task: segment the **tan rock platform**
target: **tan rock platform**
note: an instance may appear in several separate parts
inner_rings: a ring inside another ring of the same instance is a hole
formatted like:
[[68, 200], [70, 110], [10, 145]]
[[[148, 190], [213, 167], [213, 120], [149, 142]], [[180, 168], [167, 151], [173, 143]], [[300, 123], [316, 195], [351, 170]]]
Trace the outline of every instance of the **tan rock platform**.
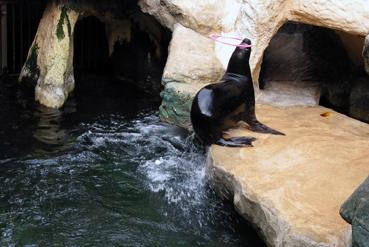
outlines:
[[253, 133], [244, 128], [231, 131], [231, 135], [236, 136], [245, 135], [257, 137], [253, 147], [243, 148], [229, 148], [214, 146], [210, 147], [208, 173], [216, 188], [226, 197], [233, 199], [236, 209], [257, 228], [269, 246], [351, 246], [351, 226], [342, 219], [339, 214], [339, 208], [355, 189], [369, 175], [369, 125], [350, 118], [323, 107], [298, 107], [280, 108], [263, 105], [257, 105], [257, 115], [260, 121], [286, 134], [286, 136], [276, 136]]

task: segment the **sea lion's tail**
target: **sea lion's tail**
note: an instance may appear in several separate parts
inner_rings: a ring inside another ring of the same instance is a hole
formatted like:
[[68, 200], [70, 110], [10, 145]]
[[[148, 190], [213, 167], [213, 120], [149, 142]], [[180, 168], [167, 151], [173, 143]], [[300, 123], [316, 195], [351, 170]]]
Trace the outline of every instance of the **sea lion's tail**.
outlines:
[[252, 142], [256, 140], [256, 138], [252, 137], [235, 137], [233, 138], [226, 139], [224, 138], [220, 138], [216, 143], [217, 145], [229, 147], [239, 147], [252, 146]]
[[251, 125], [250, 123], [251, 130], [255, 132], [262, 133], [277, 135], [281, 135], [285, 136], [285, 134], [276, 130], [273, 129], [263, 124], [258, 121], [253, 121]]

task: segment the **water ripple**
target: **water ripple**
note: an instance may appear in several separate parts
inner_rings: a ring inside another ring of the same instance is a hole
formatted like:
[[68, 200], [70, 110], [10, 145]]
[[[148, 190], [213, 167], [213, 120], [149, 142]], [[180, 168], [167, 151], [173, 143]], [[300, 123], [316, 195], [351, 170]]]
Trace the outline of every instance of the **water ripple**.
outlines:
[[156, 112], [146, 112], [131, 120], [118, 114], [101, 115], [92, 121], [79, 123], [71, 146], [58, 152], [40, 154], [36, 152], [28, 154], [20, 158], [11, 158], [0, 160], [0, 207], [0, 244], [8, 246], [192, 246], [243, 246], [250, 241], [257, 241], [254, 235], [235, 214], [232, 208], [226, 205], [216, 197], [205, 181], [205, 154], [193, 147], [191, 138], [185, 130], [161, 122]]

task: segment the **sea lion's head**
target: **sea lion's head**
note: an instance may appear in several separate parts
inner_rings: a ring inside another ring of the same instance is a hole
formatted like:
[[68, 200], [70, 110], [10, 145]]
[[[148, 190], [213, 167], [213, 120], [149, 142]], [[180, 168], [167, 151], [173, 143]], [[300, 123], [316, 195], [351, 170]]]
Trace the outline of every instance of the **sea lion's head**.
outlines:
[[228, 73], [234, 73], [248, 76], [251, 75], [249, 64], [249, 62], [251, 51], [251, 40], [247, 38], [244, 38], [241, 43], [237, 46], [230, 59], [229, 62], [227, 70]]
[[251, 52], [251, 46], [250, 48], [251, 44], [251, 40], [247, 38], [244, 38], [238, 47], [239, 48], [243, 49], [247, 48], [245, 49], [250, 49]]

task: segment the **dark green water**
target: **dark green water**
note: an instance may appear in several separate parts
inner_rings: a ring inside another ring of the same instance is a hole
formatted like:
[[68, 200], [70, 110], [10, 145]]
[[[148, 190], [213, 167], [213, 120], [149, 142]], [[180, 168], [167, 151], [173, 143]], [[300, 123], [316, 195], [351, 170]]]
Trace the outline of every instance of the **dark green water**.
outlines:
[[205, 155], [193, 148], [189, 134], [180, 128], [161, 123], [156, 110], [159, 102], [142, 95], [133, 88], [109, 81], [86, 79], [77, 83], [76, 93], [62, 110], [51, 110], [33, 103], [33, 96], [20, 89], [12, 81], [3, 80], [0, 85], [0, 246], [223, 246], [264, 246], [253, 230], [236, 214], [231, 205], [219, 199], [207, 185], [205, 174]]

